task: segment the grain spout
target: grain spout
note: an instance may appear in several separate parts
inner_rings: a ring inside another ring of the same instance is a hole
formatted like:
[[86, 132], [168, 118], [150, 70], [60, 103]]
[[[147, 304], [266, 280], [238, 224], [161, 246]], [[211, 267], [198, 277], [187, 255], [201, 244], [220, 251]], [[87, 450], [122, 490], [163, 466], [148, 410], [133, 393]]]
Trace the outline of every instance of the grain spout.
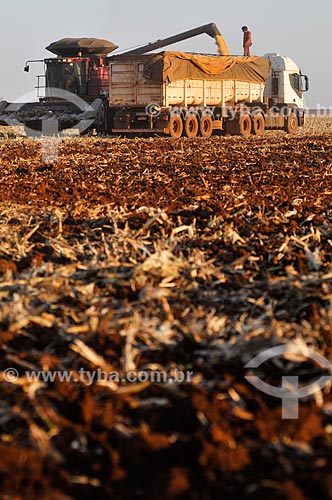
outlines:
[[228, 47], [225, 40], [222, 35], [216, 35], [215, 37], [216, 43], [218, 47], [219, 54], [222, 55], [226, 56], [230, 54]]

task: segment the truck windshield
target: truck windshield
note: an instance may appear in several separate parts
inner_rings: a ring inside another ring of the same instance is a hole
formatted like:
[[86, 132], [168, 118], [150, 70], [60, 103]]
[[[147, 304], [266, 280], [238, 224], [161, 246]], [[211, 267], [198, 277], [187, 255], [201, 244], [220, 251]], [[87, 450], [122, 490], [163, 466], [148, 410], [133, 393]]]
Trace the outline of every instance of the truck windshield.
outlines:
[[46, 97], [52, 97], [52, 89], [60, 89], [82, 96], [87, 95], [87, 82], [88, 60], [81, 60], [77, 61], [69, 59], [51, 59], [46, 61]]

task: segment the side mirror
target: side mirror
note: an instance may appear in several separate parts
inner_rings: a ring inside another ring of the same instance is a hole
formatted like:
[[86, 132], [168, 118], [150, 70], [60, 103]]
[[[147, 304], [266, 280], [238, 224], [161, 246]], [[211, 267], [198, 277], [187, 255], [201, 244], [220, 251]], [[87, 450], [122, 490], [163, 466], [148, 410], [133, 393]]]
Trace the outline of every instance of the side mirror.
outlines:
[[309, 90], [309, 79], [307, 75], [301, 75], [300, 83], [301, 85], [301, 91], [305, 92]]
[[26, 72], [29, 72], [30, 68], [29, 65], [27, 65], [24, 67], [24, 71]]
[[304, 77], [305, 79], [305, 91], [308, 91], [310, 86], [309, 85], [309, 80], [308, 76], [305, 75]]

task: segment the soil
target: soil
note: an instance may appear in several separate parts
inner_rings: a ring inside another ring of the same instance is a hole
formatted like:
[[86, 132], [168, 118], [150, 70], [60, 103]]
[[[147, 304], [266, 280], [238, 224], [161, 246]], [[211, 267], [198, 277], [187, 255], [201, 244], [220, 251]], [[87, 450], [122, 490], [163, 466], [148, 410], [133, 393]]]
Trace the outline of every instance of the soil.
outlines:
[[[244, 377], [250, 373], [245, 365], [259, 353], [276, 346], [296, 346], [296, 350], [270, 360], [252, 372], [271, 385], [280, 387], [282, 376], [299, 376], [301, 385], [309, 385], [330, 372], [307, 355], [307, 347], [332, 361], [332, 204], [332, 137], [331, 133], [292, 135], [272, 132], [261, 138], [215, 137], [208, 140], [172, 140], [161, 138], [114, 139], [84, 138], [59, 141], [57, 162], [42, 156], [40, 142], [21, 138], [0, 141], [0, 298], [0, 468], [1, 498], [15, 500], [64, 499], [262, 499], [281, 500], [332, 499], [332, 409], [331, 382], [299, 402], [299, 418], [283, 420], [281, 400], [257, 390]], [[77, 373], [81, 370], [119, 373], [122, 380], [30, 381], [27, 374], [39, 370]], [[124, 381], [129, 372], [166, 370], [173, 382]], [[192, 373], [186, 382], [174, 383], [175, 370]], [[8, 367], [17, 370], [18, 379], [6, 380]], [[51, 151], [57, 142], [48, 138], [43, 145]]]

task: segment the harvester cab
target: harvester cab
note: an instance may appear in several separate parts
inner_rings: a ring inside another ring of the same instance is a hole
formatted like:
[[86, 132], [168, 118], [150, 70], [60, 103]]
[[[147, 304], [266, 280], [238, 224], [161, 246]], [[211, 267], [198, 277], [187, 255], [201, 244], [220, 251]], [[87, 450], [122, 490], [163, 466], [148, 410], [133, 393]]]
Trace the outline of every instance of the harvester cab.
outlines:
[[45, 59], [45, 99], [57, 97], [53, 89], [64, 90], [77, 95], [83, 99], [88, 101], [103, 95], [107, 95], [108, 89], [108, 71], [107, 62], [104, 57], [89, 57], [57, 58]]
[[54, 98], [56, 93], [54, 90], [63, 90], [77, 95], [86, 101], [89, 102], [100, 96], [107, 95], [108, 91], [108, 66], [107, 55], [119, 47], [108, 40], [102, 40], [91, 38], [66, 38], [53, 43], [46, 48], [58, 57], [45, 59], [45, 99]]

